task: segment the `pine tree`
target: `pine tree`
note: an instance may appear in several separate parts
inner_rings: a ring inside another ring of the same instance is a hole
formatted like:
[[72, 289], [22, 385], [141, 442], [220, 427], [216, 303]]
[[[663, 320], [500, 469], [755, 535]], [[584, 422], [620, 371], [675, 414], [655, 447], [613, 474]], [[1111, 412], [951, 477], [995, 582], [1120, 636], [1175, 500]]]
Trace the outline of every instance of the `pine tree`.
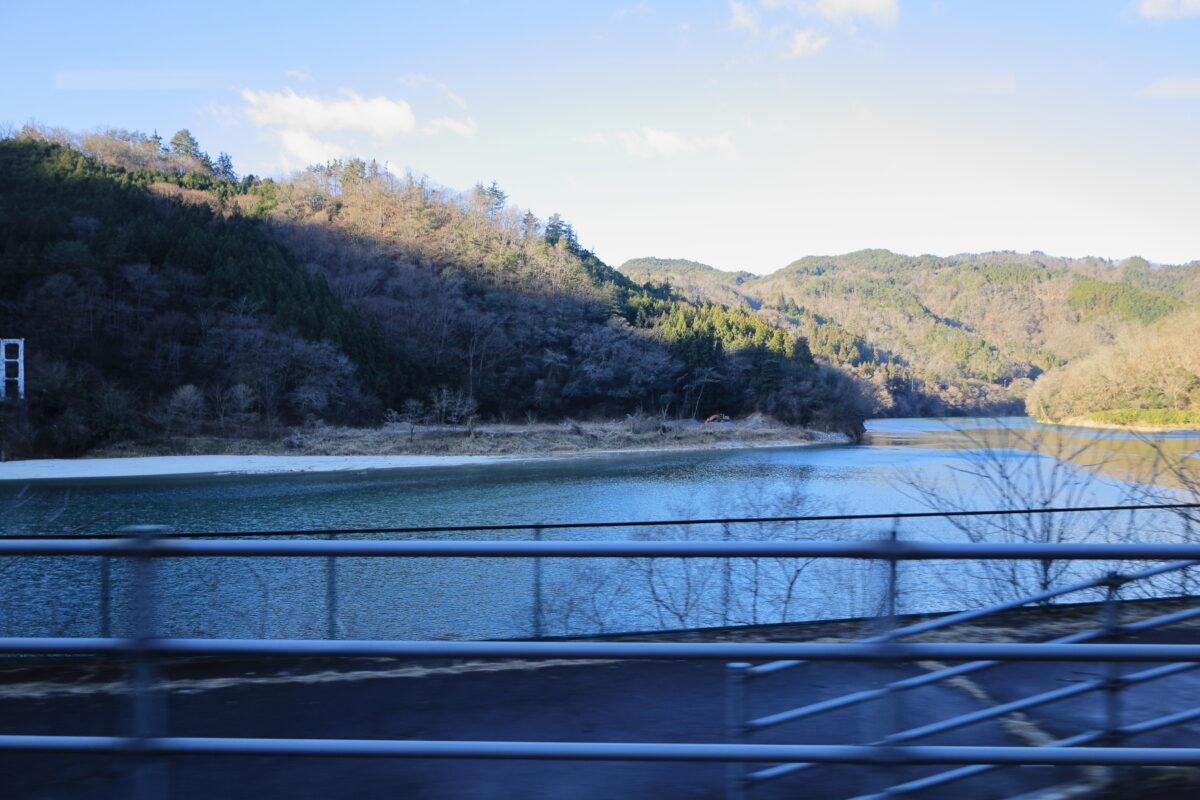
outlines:
[[171, 152], [180, 155], [189, 157], [200, 158], [201, 154], [200, 146], [192, 134], [186, 129], [181, 129], [171, 138], [170, 145]]
[[227, 153], [221, 152], [216, 160], [213, 169], [214, 176], [232, 181], [237, 181], [238, 179], [233, 167], [232, 159]]

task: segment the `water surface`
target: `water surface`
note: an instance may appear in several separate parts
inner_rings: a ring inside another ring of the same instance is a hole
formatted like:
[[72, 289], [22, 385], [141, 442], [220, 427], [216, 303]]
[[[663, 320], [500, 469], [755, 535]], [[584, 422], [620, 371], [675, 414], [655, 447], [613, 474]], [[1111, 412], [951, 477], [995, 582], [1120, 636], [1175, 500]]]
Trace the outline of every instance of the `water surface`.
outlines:
[[[188, 532], [539, 523], [923, 511], [931, 509], [1093, 505], [1182, 497], [1178, 478], [1162, 470], [1162, 463], [1194, 463], [1200, 433], [1142, 435], [1038, 425], [1022, 417], [1002, 420], [873, 420], [864, 444], [596, 455], [541, 461], [346, 473], [101, 479], [0, 484], [0, 529], [23, 534], [112, 532], [130, 524], [158, 524]], [[323, 559], [176, 559], [161, 564], [162, 631], [176, 635], [324, 636], [334, 624], [337, 635], [357, 638], [494, 637], [529, 634], [534, 624], [532, 563], [513, 559], [337, 559], [338, 610], [332, 621], [324, 602], [328, 563]], [[876, 613], [881, 607], [882, 575], [873, 564], [763, 559], [731, 565], [721, 561], [621, 560], [544, 561], [543, 631], [559, 633], [757, 622]], [[86, 635], [128, 628], [127, 565], [113, 563], [114, 591], [108, 616], [101, 620], [100, 559], [37, 559], [0, 562], [9, 591], [0, 615], [0, 634]], [[868, 522], [554, 532], [556, 538], [664, 535], [668, 537], [862, 538], [889, 535], [892, 521]], [[953, 565], [907, 569], [906, 610], [963, 607], [1005, 592], [992, 575]], [[1179, 535], [1177, 516], [1086, 515], [1044, 530], [1026, 519], [1018, 535], [1068, 540], [1129, 535], [1157, 539]], [[899, 526], [901, 537], [955, 539], [1013, 535], [984, 525], [970, 531], [931, 519]], [[529, 538], [530, 531], [484, 535]], [[482, 534], [445, 533], [437, 536], [464, 538]], [[1034, 579], [1013, 574], [1013, 585]]]

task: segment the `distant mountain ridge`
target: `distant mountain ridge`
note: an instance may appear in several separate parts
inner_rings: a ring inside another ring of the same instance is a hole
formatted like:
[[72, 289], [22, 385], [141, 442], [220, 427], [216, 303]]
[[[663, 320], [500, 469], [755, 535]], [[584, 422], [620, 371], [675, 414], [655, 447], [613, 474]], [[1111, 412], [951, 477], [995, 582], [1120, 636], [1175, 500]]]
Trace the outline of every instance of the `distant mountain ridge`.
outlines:
[[765, 318], [807, 337], [814, 357], [853, 372], [874, 387], [882, 413], [917, 414], [973, 411], [1019, 411], [1032, 384], [1041, 374], [1084, 356], [1200, 302], [1200, 262], [1179, 266], [1154, 266], [1139, 257], [1116, 262], [1095, 258], [1061, 258], [1039, 253], [996, 252], [950, 256], [908, 256], [874, 248], [835, 256], [805, 256], [766, 276], [722, 271], [697, 262], [666, 259], [634, 259], [618, 268], [633, 280], [675, 286], [686, 295], [756, 308]]

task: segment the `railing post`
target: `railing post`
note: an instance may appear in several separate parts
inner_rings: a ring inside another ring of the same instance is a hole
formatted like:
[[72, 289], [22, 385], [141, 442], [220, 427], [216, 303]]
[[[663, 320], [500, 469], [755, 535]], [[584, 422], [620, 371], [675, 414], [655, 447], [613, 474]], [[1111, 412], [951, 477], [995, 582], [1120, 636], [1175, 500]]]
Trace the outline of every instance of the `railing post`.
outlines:
[[[338, 589], [337, 556], [329, 556], [325, 560], [326, 625], [326, 638], [335, 641], [338, 637]], [[331, 533], [326, 537], [330, 540], [336, 540], [336, 535]]]
[[[1121, 738], [1119, 730], [1121, 726], [1121, 693], [1125, 686], [1119, 662], [1111, 662], [1107, 665], [1104, 695], [1105, 709], [1105, 739], [1110, 746], [1117, 746]], [[1123, 580], [1120, 574], [1114, 571], [1108, 573], [1105, 598], [1103, 605], [1103, 626], [1108, 637], [1116, 639], [1121, 637], [1120, 606], [1120, 590]]]
[[135, 800], [160, 800], [166, 796], [165, 764], [152, 757], [148, 740], [162, 733], [164, 710], [160, 691], [157, 687], [157, 664], [148, 649], [158, 627], [156, 608], [156, 557], [147, 552], [165, 531], [164, 526], [131, 526], [122, 530], [132, 536], [132, 545], [135, 552], [132, 575], [133, 681], [132, 734], [136, 741], [135, 748], [139, 761], [134, 765], [133, 782], [133, 796]]
[[[732, 595], [732, 559], [726, 556], [723, 560], [722, 595], [722, 627], [730, 626]], [[732, 540], [732, 531], [727, 523], [722, 525], [722, 540], [726, 542]]]
[[110, 638], [112, 634], [111, 625], [111, 574], [112, 568], [110, 556], [102, 556], [100, 560], [98, 613], [99, 617], [99, 637], [104, 638]]
[[[749, 733], [746, 727], [746, 699], [748, 672], [752, 664], [741, 662], [726, 663], [726, 744], [747, 744]], [[726, 800], [745, 800], [747, 787], [745, 762], [727, 762], [726, 767]]]
[[[534, 638], [541, 638], [545, 635], [544, 626], [543, 591], [543, 565], [541, 556], [534, 557], [533, 572], [532, 634]], [[543, 537], [543, 529], [539, 526], [534, 528], [534, 541], [541, 541]]]
[[[886, 757], [894, 743], [892, 737], [903, 727], [901, 721], [900, 694], [893, 686], [894, 681], [889, 681], [885, 687], [882, 713], [878, 715], [876, 735], [867, 739], [878, 743], [880, 759], [885, 765], [883, 769], [889, 784], [899, 779], [899, 773]], [[885, 632], [880, 636], [881, 642], [888, 643], [896, 641], [894, 633], [898, 626], [897, 620], [899, 607], [898, 566], [899, 562], [895, 554], [895, 546], [898, 541], [900, 521], [898, 517], [893, 520], [893, 524], [888, 536], [888, 541], [893, 548], [887, 558], [887, 578], [884, 620]], [[886, 661], [884, 665], [895, 668], [902, 666], [900, 661]], [[883, 796], [891, 796], [891, 786], [883, 792]]]

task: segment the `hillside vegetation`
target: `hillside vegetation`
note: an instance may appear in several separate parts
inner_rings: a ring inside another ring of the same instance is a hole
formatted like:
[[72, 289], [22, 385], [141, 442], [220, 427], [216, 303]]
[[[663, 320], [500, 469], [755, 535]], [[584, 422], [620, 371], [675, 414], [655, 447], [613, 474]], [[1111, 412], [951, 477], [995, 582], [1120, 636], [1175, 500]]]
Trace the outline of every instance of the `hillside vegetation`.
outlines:
[[227, 155], [211, 160], [185, 130], [165, 144], [156, 137], [122, 131], [77, 136], [64, 131], [27, 128], [0, 143], [0, 335], [27, 339], [27, 402], [4, 404], [0, 448], [6, 457], [77, 454], [106, 443], [184, 433], [277, 436], [289, 426], [326, 422], [364, 426], [409, 419], [435, 423], [656, 414], [684, 416], [762, 411], [789, 423], [855, 433], [869, 407], [852, 376], [813, 360], [803, 334], [740, 306], [688, 299], [668, 287], [642, 287], [580, 246], [572, 226], [555, 215], [544, 221], [513, 207], [495, 184], [459, 194], [412, 175], [398, 177], [357, 158], [316, 166], [281, 181], [238, 178]]
[[1154, 267], [1138, 257], [1115, 263], [1100, 259], [1064, 259], [1040, 254], [997, 253], [909, 257], [882, 250], [866, 250], [839, 256], [808, 256], [764, 277], [724, 272], [690, 262], [638, 258], [620, 268], [636, 281], [687, 286], [690, 293], [740, 303], [769, 321], [804, 337], [817, 360], [854, 374], [872, 389], [876, 413], [899, 415], [962, 413], [1020, 413], [1032, 385], [1059, 367], [1121, 340], [1130, 340], [1200, 300], [1200, 264]]
[[1029, 398], [1030, 410], [1041, 418], [1053, 421], [1092, 421], [1105, 424], [1177, 427], [1200, 427], [1200, 317], [1200, 309], [1192, 308], [1145, 331], [1120, 337], [1116, 342], [1043, 377], [1034, 387]]

